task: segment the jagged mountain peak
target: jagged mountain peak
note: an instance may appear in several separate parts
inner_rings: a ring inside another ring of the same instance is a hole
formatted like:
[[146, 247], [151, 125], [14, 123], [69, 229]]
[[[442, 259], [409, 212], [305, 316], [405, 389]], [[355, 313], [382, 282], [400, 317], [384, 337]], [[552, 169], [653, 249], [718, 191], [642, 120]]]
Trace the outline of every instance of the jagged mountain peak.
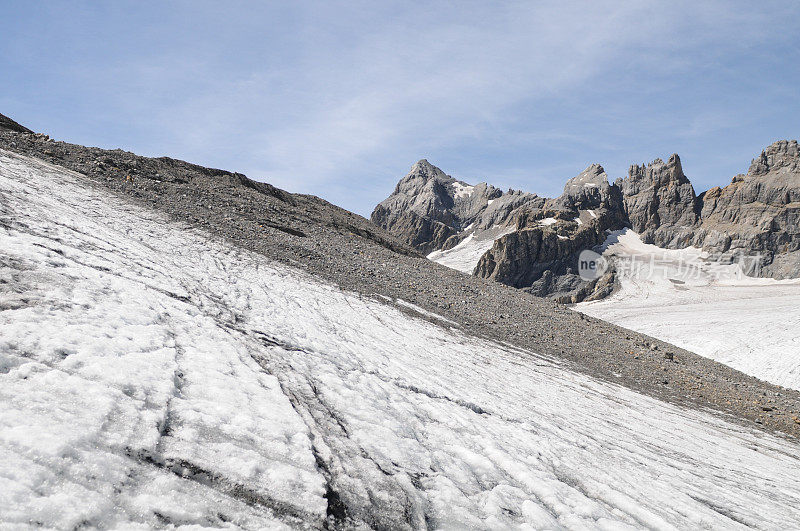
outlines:
[[598, 175], [606, 173], [602, 165], [598, 163], [592, 163], [581, 173], [583, 174], [590, 173]]
[[565, 185], [565, 192], [571, 188], [582, 187], [600, 186], [604, 184], [608, 185], [608, 177], [603, 167], [599, 164], [594, 163], [589, 166], [578, 175], [568, 180]]
[[371, 216], [373, 222], [393, 232], [425, 254], [455, 245], [464, 237], [468, 227], [473, 231], [504, 227], [512, 223], [513, 212], [525, 203], [537, 198], [535, 194], [511, 191], [505, 192], [484, 182], [472, 185], [448, 175], [424, 158], [413, 165], [410, 172], [399, 181], [392, 194], [376, 206]]
[[432, 164], [426, 159], [421, 159], [415, 163], [406, 177], [417, 176], [428, 178], [449, 178], [440, 168]]
[[447, 175], [441, 169], [430, 163], [425, 159], [421, 159], [413, 165], [410, 170], [397, 184], [395, 188], [394, 194], [419, 194], [423, 189], [432, 187], [438, 183], [445, 184], [456, 180]]
[[602, 207], [621, 208], [621, 199], [618, 189], [610, 184], [604, 168], [599, 164], [592, 164], [579, 174], [566, 182], [562, 195], [552, 203], [557, 208], [572, 208], [582, 210], [589, 210]]
[[682, 184], [690, 182], [683, 172], [680, 156], [676, 153], [672, 153], [665, 163], [660, 157], [647, 164], [643, 163], [640, 165], [634, 164], [629, 167], [628, 174], [626, 180], [657, 182], [662, 183], [665, 181], [676, 181]]
[[762, 151], [760, 155], [752, 160], [748, 175], [763, 175], [770, 172], [785, 169], [785, 171], [800, 171], [800, 151], [797, 140], [780, 140], [775, 142]]
[[444, 186], [437, 189], [439, 193], [450, 195], [452, 199], [464, 198], [473, 194], [485, 195], [489, 199], [496, 198], [504, 194], [501, 190], [485, 182], [472, 185], [449, 175], [426, 159], [420, 159], [411, 168], [409, 172], [399, 182], [394, 194], [400, 193], [411, 184], [411, 188], [415, 188], [420, 185], [439, 184]]

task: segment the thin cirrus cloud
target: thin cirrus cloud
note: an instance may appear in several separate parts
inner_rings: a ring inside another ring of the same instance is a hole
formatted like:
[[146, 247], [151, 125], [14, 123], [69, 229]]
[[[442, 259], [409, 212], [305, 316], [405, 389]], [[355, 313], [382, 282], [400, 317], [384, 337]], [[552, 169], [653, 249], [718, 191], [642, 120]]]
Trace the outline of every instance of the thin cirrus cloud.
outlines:
[[[16, 71], [20, 87], [0, 98], [2, 105], [31, 115], [60, 138], [134, 150], [146, 154], [167, 154], [240, 171], [293, 191], [313, 193], [364, 215], [391, 191], [397, 179], [419, 158], [425, 158], [467, 181], [485, 180], [546, 195], [558, 194], [564, 181], [593, 162], [603, 163], [612, 178], [623, 175], [628, 164], [681, 152], [684, 168], [699, 188], [720, 184], [745, 168], [750, 157], [777, 137], [796, 136], [790, 117], [799, 105], [785, 95], [797, 87], [798, 8], [775, 3], [754, 8], [743, 2], [597, 2], [477, 3], [233, 3], [223, 8], [211, 3], [128, 5], [54, 12], [39, 6], [34, 14], [18, 3], [16, 34], [0, 38], [0, 64]], [[45, 74], [48, 47], [67, 49]], [[41, 43], [25, 33], [26, 23], [47, 36]]]

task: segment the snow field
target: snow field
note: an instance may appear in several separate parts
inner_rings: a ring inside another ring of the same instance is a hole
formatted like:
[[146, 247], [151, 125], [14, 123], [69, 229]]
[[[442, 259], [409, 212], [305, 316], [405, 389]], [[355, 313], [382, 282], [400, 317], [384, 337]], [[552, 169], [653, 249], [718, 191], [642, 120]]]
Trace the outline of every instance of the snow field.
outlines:
[[737, 265], [721, 265], [706, 259], [700, 249], [668, 250], [643, 243], [634, 232], [628, 230], [612, 233], [607, 241], [605, 255], [616, 262], [621, 289], [611, 297], [600, 301], [578, 304], [576, 310], [649, 335], [710, 358], [766, 381], [789, 388], [800, 389], [800, 280], [783, 281], [746, 277]]
[[112, 527], [187, 526], [256, 528], [323, 524], [330, 491], [338, 494], [354, 521], [373, 525], [448, 528], [570, 528], [574, 529], [790, 527], [800, 519], [800, 454], [798, 444], [726, 422], [707, 413], [675, 407], [571, 371], [533, 353], [479, 339], [408, 316], [388, 304], [346, 292], [263, 257], [218, 242], [87, 186], [78, 175], [0, 150], [0, 428], [0, 522], [70, 529], [80, 524]]

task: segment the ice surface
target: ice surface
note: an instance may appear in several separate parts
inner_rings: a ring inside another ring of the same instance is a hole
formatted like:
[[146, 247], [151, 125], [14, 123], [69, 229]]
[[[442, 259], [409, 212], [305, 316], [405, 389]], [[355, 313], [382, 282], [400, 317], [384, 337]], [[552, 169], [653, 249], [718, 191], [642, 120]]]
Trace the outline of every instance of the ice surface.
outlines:
[[514, 231], [514, 228], [502, 227], [493, 227], [493, 228], [481, 231], [478, 233], [473, 232], [451, 249], [435, 251], [429, 254], [426, 258], [456, 270], [469, 274], [473, 272], [480, 259], [492, 246], [495, 240]]
[[617, 262], [621, 289], [611, 297], [601, 301], [580, 304], [575, 308], [582, 312], [655, 337], [716, 360], [764, 380], [790, 388], [800, 389], [800, 282], [746, 277], [736, 264], [722, 265], [706, 259], [701, 249], [667, 250], [643, 243], [636, 233], [626, 230], [612, 233], [606, 243], [606, 255]]
[[0, 506], [0, 523], [72, 529], [79, 526], [125, 528], [167, 526], [270, 528], [300, 524], [321, 527], [329, 500], [341, 499], [354, 522], [378, 527], [487, 528], [790, 528], [800, 520], [800, 448], [796, 443], [738, 426], [706, 413], [675, 407], [571, 371], [535, 354], [480, 339], [406, 315], [390, 304], [348, 293], [265, 258], [218, 242], [86, 185], [78, 175], [0, 150]]

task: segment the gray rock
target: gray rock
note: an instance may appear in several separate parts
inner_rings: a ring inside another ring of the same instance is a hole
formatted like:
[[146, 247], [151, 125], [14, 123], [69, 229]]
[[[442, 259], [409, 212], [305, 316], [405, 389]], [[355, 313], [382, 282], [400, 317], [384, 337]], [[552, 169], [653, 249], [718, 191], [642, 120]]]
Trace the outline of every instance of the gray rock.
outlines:
[[[595, 295], [596, 281], [588, 282], [577, 276], [578, 255], [581, 251], [601, 244], [606, 239], [606, 230], [616, 230], [627, 225], [622, 193], [618, 186], [610, 184], [602, 166], [594, 164], [566, 183], [563, 194], [556, 199], [547, 199], [528, 193], [512, 190], [504, 193], [484, 183], [472, 187], [470, 194], [466, 194], [466, 183], [457, 181], [426, 161], [419, 161], [398, 184], [393, 194], [377, 206], [371, 219], [425, 254], [438, 249], [449, 250], [470, 234], [502, 227], [516, 229], [509, 234], [499, 237], [478, 262], [474, 270], [475, 275], [527, 290], [534, 294], [569, 302], [576, 302]], [[541, 222], [551, 217], [557, 222], [547, 225]], [[602, 294], [608, 291], [606, 284], [600, 284]]]
[[683, 172], [679, 156], [674, 153], [665, 164], [660, 158], [647, 165], [631, 165], [626, 179], [618, 179], [616, 183], [622, 191], [626, 216], [632, 229], [641, 235], [643, 241], [665, 247], [686, 247], [691, 241], [693, 231], [700, 217], [700, 203], [690, 182]]
[[800, 155], [798, 152], [798, 143], [795, 139], [790, 141], [784, 140], [780, 140], [767, 147], [758, 157], [753, 160], [749, 169], [748, 174], [753, 176], [764, 175], [774, 171], [783, 170], [788, 173], [796, 173], [800, 172]]
[[567, 181], [561, 196], [553, 202], [553, 207], [560, 207], [569, 209], [590, 210], [601, 208], [606, 208], [616, 210], [622, 210], [622, 198], [619, 187], [609, 184], [608, 177], [603, 168], [598, 164], [592, 164], [577, 176]]
[[777, 141], [764, 151], [753, 162], [747, 175], [739, 175], [733, 178], [731, 184], [723, 188], [713, 188], [702, 195], [701, 223], [695, 233], [693, 243], [723, 258], [734, 261], [739, 256], [761, 257], [758, 270], [754, 270], [752, 274], [777, 278], [800, 277], [800, 157], [797, 141]]
[[486, 229], [510, 223], [514, 213], [520, 206], [538, 197], [534, 194], [511, 191], [506, 194], [493, 186], [483, 183], [473, 186], [447, 175], [440, 169], [423, 159], [416, 163], [411, 170], [397, 185], [393, 193], [376, 207], [371, 216], [372, 221], [425, 254], [438, 250], [451, 248], [467, 235], [468, 230]]
[[[625, 226], [623, 200], [619, 187], [609, 184], [606, 173], [600, 165], [594, 164], [566, 183], [563, 194], [542, 204], [530, 203], [517, 214], [517, 231], [499, 238], [478, 262], [473, 274], [485, 278], [490, 278], [511, 286], [525, 289], [534, 295], [550, 297], [563, 302], [577, 302], [595, 296], [596, 281], [584, 281], [578, 274], [578, 258], [581, 251], [596, 247], [605, 241], [607, 230], [614, 230]], [[607, 283], [600, 283], [599, 289], [607, 295]], [[546, 225], [540, 223], [548, 217], [556, 222]]]

